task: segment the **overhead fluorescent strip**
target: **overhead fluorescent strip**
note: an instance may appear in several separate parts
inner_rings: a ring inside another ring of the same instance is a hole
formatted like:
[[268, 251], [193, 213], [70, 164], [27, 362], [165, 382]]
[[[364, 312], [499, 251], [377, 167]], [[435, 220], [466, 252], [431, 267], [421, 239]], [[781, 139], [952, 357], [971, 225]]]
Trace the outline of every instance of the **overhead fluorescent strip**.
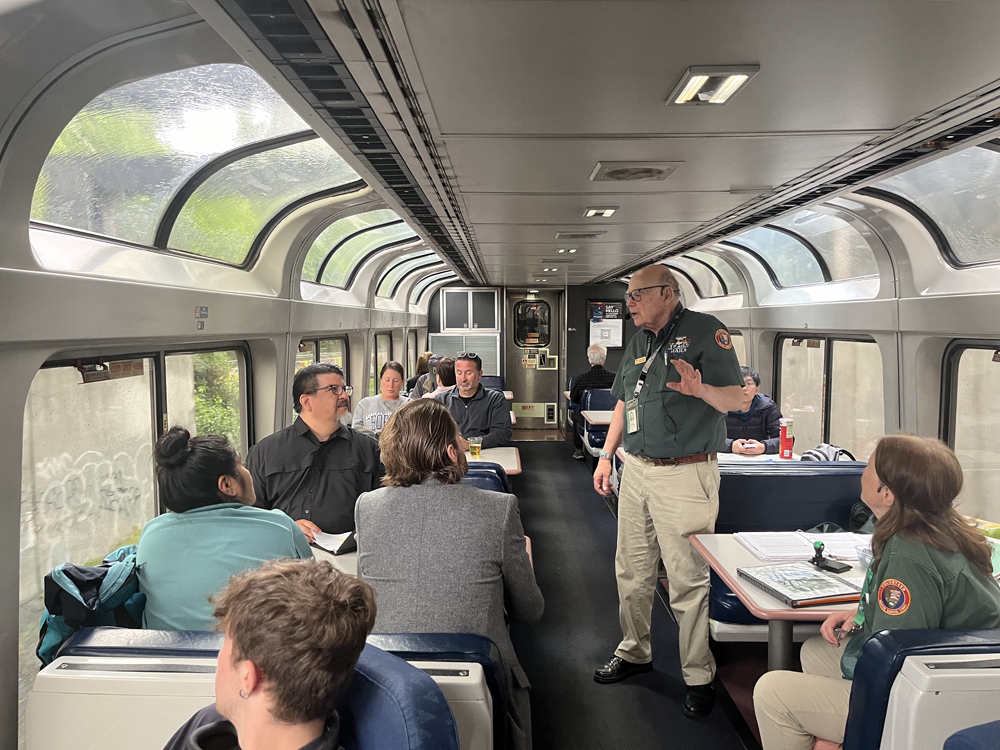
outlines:
[[759, 65], [737, 65], [733, 66], [696, 66], [688, 68], [665, 103], [681, 105], [722, 105], [731, 100], [749, 81], [759, 70]]

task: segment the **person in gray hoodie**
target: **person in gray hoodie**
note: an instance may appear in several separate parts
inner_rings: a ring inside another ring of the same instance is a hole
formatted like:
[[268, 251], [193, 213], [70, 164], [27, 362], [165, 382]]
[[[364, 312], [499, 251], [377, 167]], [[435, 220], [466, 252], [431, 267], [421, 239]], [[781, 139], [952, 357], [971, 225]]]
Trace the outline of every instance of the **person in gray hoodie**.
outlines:
[[383, 365], [380, 375], [380, 395], [372, 396], [362, 399], [355, 409], [352, 426], [355, 430], [368, 432], [376, 436], [381, 432], [389, 418], [398, 408], [409, 400], [405, 397], [400, 395], [404, 382], [404, 371], [401, 363], [390, 361]]

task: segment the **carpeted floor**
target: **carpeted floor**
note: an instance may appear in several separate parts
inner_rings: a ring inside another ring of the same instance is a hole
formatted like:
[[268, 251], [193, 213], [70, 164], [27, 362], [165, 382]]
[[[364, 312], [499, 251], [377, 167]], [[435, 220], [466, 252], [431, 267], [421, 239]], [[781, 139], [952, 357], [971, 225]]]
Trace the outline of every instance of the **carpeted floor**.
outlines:
[[532, 539], [536, 577], [547, 602], [542, 620], [534, 626], [513, 625], [512, 636], [519, 658], [532, 684], [532, 718], [534, 747], [540, 750], [558, 749], [587, 750], [611, 749], [648, 750], [670, 747], [710, 750], [745, 747], [719, 704], [708, 718], [694, 721], [683, 716], [681, 708], [685, 687], [679, 669], [675, 625], [658, 599], [653, 610], [654, 671], [611, 686], [594, 683], [593, 670], [611, 656], [621, 637], [614, 569], [616, 522], [602, 498], [595, 493], [587, 467], [571, 459], [572, 443], [520, 443], [523, 474], [512, 478], [527, 535]]

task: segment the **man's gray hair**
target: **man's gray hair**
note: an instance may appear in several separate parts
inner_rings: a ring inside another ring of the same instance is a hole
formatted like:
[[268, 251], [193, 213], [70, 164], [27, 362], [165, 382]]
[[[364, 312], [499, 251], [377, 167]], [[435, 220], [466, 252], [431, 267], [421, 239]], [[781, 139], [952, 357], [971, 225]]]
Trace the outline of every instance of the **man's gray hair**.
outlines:
[[602, 365], [605, 363], [607, 356], [607, 349], [603, 344], [597, 343], [588, 347], [587, 354], [590, 365]]

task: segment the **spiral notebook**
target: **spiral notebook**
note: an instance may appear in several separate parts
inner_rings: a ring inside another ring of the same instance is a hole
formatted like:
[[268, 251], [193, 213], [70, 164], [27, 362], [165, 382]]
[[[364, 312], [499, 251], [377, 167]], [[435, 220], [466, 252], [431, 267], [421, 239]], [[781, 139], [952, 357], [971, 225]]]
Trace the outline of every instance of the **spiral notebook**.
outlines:
[[737, 569], [738, 576], [778, 600], [793, 608], [858, 602], [860, 595], [860, 587], [850, 581], [828, 572], [819, 569], [807, 562], [793, 562]]

